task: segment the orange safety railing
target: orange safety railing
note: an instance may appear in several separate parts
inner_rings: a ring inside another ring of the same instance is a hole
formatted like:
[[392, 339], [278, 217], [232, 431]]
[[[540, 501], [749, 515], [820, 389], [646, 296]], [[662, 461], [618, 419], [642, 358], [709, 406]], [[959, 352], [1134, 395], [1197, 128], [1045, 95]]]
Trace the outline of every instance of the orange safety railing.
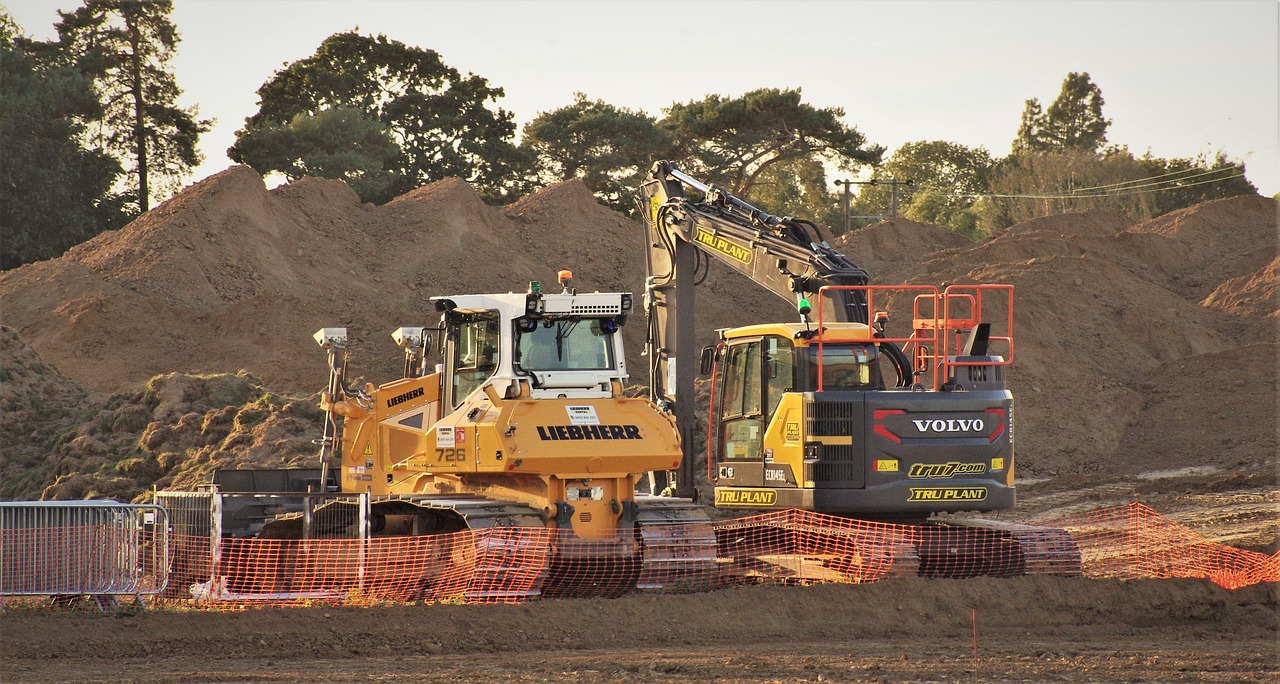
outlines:
[[1042, 524], [1062, 527], [1070, 532], [1080, 548], [1084, 565], [1089, 576], [1097, 578], [1134, 579], [1203, 578], [1225, 588], [1234, 589], [1259, 583], [1280, 581], [1280, 553], [1270, 555], [1215, 543], [1139, 502], [1045, 521]]
[[[893, 286], [885, 285], [863, 286], [826, 286], [819, 289], [818, 322], [818, 335], [814, 338], [818, 347], [818, 361], [819, 367], [817, 391], [823, 391], [823, 358], [825, 342], [824, 337], [824, 312], [826, 307], [822, 305], [822, 298], [832, 293], [842, 291], [855, 291], [864, 293], [868, 312], [877, 312], [875, 301], [877, 293], [914, 292], [917, 305], [922, 297], [927, 301], [938, 301], [940, 294], [936, 287], [908, 285]], [[934, 316], [935, 325], [926, 328], [916, 325], [911, 335], [906, 337], [886, 335], [882, 338], [876, 338], [875, 342], [887, 342], [900, 345], [905, 353], [917, 361], [914, 369], [917, 375], [927, 372], [932, 372], [931, 385], [935, 390], [939, 384], [938, 379], [938, 364], [921, 364], [926, 358], [935, 358], [936, 354], [930, 350], [938, 350], [940, 329], [936, 324], [938, 319]]]
[[[865, 294], [868, 312], [877, 312], [875, 301], [877, 293], [892, 295], [899, 292], [916, 293], [912, 299], [912, 333], [907, 337], [887, 335], [875, 341], [898, 344], [912, 361], [918, 383], [927, 372], [928, 382], [922, 384], [935, 391], [951, 376], [953, 367], [970, 366], [1008, 366], [1014, 360], [1013, 315], [1013, 285], [981, 284], [976, 285], [952, 285], [941, 291], [935, 286], [909, 285], [829, 286], [819, 289], [819, 299], [837, 291], [859, 291]], [[982, 323], [991, 324], [992, 332], [988, 339], [990, 343], [1003, 346], [1004, 355], [1001, 361], [957, 361], [953, 358], [963, 349], [965, 335]], [[818, 334], [816, 338], [820, 369], [823, 356], [824, 305], [818, 308]], [[820, 371], [817, 390], [822, 392], [823, 382]], [[1005, 308], [1002, 316], [986, 314], [997, 314], [1000, 307]]]

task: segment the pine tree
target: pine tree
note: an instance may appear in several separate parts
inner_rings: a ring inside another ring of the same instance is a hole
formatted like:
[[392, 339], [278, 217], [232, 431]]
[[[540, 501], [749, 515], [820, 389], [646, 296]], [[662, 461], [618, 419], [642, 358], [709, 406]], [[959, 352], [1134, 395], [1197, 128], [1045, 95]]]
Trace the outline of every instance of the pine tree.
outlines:
[[181, 92], [169, 64], [181, 39], [169, 17], [172, 11], [172, 0], [86, 0], [84, 6], [70, 13], [60, 12], [61, 21], [56, 25], [63, 49], [75, 56], [76, 65], [93, 80], [106, 112], [91, 134], [99, 145], [126, 165], [141, 213], [149, 210], [151, 198], [173, 189], [201, 160], [197, 147], [198, 136], [209, 130], [213, 121], [197, 119], [196, 108], [180, 108], [175, 103]]

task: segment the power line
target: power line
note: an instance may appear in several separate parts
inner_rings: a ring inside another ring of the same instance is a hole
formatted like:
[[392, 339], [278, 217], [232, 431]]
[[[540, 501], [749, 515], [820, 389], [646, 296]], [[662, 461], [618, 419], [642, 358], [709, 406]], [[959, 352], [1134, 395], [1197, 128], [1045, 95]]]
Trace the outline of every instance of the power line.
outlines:
[[1115, 197], [1139, 194], [1147, 192], [1159, 192], [1175, 190], [1207, 184], [1216, 183], [1243, 177], [1244, 173], [1237, 173], [1230, 176], [1205, 180], [1196, 182], [1161, 187], [1145, 188], [1139, 187], [1129, 188], [1124, 192], [1118, 192], [1083, 194], [997, 194], [955, 193], [948, 195], [954, 197], [981, 198], [985, 197], [1015, 199], [1066, 199]]
[[[1073, 192], [1132, 186], [1134, 187], [1152, 185], [1175, 182], [1212, 174], [1227, 170], [1244, 169], [1244, 164], [1233, 164], [1213, 169], [1192, 168], [1143, 178], [1139, 178], [1110, 184], [1077, 188]], [[1175, 176], [1184, 176], [1181, 178], [1172, 178]], [[1169, 179], [1163, 181], [1157, 180], [1163, 178]], [[1158, 181], [1153, 183], [1150, 181]]]

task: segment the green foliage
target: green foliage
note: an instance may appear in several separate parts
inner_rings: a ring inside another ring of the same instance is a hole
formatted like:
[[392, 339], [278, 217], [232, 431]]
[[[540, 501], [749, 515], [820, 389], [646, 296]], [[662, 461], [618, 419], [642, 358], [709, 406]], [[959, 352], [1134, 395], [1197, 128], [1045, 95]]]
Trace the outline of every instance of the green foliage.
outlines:
[[1042, 111], [1039, 101], [1034, 98], [1027, 100], [1014, 148], [1015, 153], [1057, 152], [1071, 150], [1098, 152], [1106, 142], [1106, 132], [1110, 122], [1101, 115], [1104, 101], [1099, 87], [1092, 82], [1088, 74], [1072, 72], [1065, 78], [1059, 95], [1046, 111]]
[[10, 269], [25, 263], [57, 257], [73, 246], [102, 231], [121, 227], [129, 217], [124, 208], [124, 198], [111, 191], [122, 167], [102, 151], [86, 149], [81, 143], [86, 133], [86, 122], [100, 117], [103, 111], [94, 93], [91, 81], [75, 69], [60, 63], [65, 60], [53, 45], [25, 40], [8, 14], [0, 10], [0, 99], [0, 227], [0, 269]]
[[535, 161], [535, 181], [540, 185], [578, 178], [601, 200], [616, 210], [627, 212], [634, 210], [635, 191], [654, 162], [671, 156], [672, 140], [668, 132], [659, 127], [655, 119], [641, 112], [615, 107], [599, 100], [589, 101], [584, 93], [575, 93], [574, 104], [553, 111], [541, 113], [525, 126], [520, 147]]
[[970, 148], [959, 144], [943, 141], [919, 141], [903, 144], [872, 176], [872, 180], [911, 181], [911, 185], [864, 185], [858, 195], [854, 215], [892, 215], [893, 193], [897, 194], [898, 215], [976, 237], [979, 222], [978, 215], [972, 208], [979, 197], [987, 193], [994, 161], [984, 147]]
[[844, 112], [840, 107], [819, 109], [802, 102], [800, 90], [759, 89], [731, 99], [716, 95], [683, 104], [677, 103], [668, 108], [660, 125], [669, 132], [678, 145], [676, 158], [693, 174], [704, 180], [722, 185], [735, 195], [749, 200], [755, 187], [772, 167], [800, 160], [824, 162], [844, 171], [852, 171], [865, 164], [879, 164], [884, 147], [867, 145], [865, 137], [854, 128], [841, 122]]
[[170, 19], [172, 0], [141, 2], [130, 0], [86, 0], [83, 6], [70, 13], [59, 12], [62, 19], [56, 26], [60, 37], [59, 46], [76, 67], [92, 79], [104, 108], [103, 116], [94, 123], [93, 138], [102, 141], [103, 149], [125, 164], [140, 212], [148, 211], [152, 197], [160, 198], [176, 190], [183, 178], [202, 160], [196, 148], [199, 136], [211, 129], [211, 120], [198, 120], [196, 108], [180, 108], [175, 103], [181, 93], [169, 64], [180, 38]]
[[1148, 175], [1140, 163], [1125, 150], [1114, 150], [1102, 156], [1084, 150], [1070, 150], [1032, 155], [1012, 155], [999, 163], [992, 175], [990, 201], [984, 204], [982, 226], [987, 233], [1038, 217], [1064, 213], [1094, 210], [1121, 211], [1136, 219], [1144, 219], [1155, 215], [1150, 192], [1126, 190]]
[[[510, 141], [516, 131], [511, 113], [491, 105], [504, 95], [502, 89], [491, 87], [485, 78], [470, 74], [464, 75], [446, 65], [435, 51], [409, 46], [381, 35], [372, 38], [349, 31], [325, 38], [313, 56], [288, 64], [259, 88], [260, 109], [237, 134], [238, 142], [227, 151], [233, 160], [249, 163], [241, 140], [267, 126], [290, 126], [299, 115], [315, 116], [329, 109], [345, 108], [362, 112], [366, 118], [380, 121], [401, 150], [389, 168], [361, 167], [360, 173], [377, 175], [381, 171], [391, 171], [396, 181], [378, 197], [394, 196], [451, 175], [465, 179], [490, 196], [498, 196], [519, 168], [522, 157]], [[312, 151], [304, 148], [277, 153], [276, 157], [307, 158]], [[313, 139], [296, 136], [291, 142], [302, 147]], [[364, 157], [364, 162], [381, 158], [377, 154]], [[261, 172], [272, 170], [255, 166]]]
[[242, 161], [260, 172], [277, 171], [292, 181], [305, 176], [343, 179], [361, 198], [374, 202], [386, 202], [393, 198], [392, 190], [398, 176], [388, 169], [396, 164], [400, 149], [390, 136], [385, 125], [358, 110], [347, 107], [339, 107], [314, 113], [299, 113], [286, 125], [269, 121], [244, 132], [235, 143]]
[[1219, 151], [1211, 157], [1205, 154], [1195, 158], [1160, 159], [1147, 154], [1138, 161], [1151, 179], [1152, 189], [1153, 213], [1159, 215], [1206, 201], [1246, 195], [1259, 195], [1258, 190], [1245, 176], [1245, 164], [1229, 159], [1224, 151]]
[[839, 197], [830, 190], [836, 186], [828, 182], [824, 165], [817, 160], [809, 158], [798, 158], [784, 161], [769, 167], [759, 176], [752, 192], [752, 203], [758, 208], [776, 214], [803, 217], [836, 230], [843, 229], [843, 215]]

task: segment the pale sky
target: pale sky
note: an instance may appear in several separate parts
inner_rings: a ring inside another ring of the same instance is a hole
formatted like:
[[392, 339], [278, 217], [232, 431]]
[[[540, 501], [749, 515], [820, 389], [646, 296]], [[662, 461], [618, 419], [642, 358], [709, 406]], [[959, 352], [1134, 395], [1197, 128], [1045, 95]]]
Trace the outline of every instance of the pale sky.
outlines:
[[[1277, 0], [872, 1], [660, 0], [496, 1], [176, 0], [172, 19], [183, 38], [173, 65], [187, 105], [199, 105], [201, 118], [216, 118], [215, 127], [200, 140], [205, 161], [191, 178], [196, 181], [233, 164], [225, 155], [244, 119], [257, 111], [256, 90], [283, 64], [310, 56], [327, 35], [354, 28], [439, 52], [446, 64], [483, 77], [507, 93], [499, 103], [521, 126], [539, 113], [570, 105], [575, 92], [660, 118], [663, 107], [716, 94], [733, 97], [761, 87], [800, 88], [811, 106], [844, 108], [846, 122], [889, 151], [914, 140], [947, 140], [1007, 155], [1027, 99], [1035, 97], [1046, 107], [1057, 95], [1068, 72], [1087, 72], [1102, 91], [1110, 143], [1162, 157], [1191, 157], [1220, 150], [1247, 164], [1247, 176], [1264, 196], [1280, 192], [1279, 16]], [[52, 38], [57, 9], [72, 10], [81, 3], [68, 0], [0, 0], [33, 38]]]

